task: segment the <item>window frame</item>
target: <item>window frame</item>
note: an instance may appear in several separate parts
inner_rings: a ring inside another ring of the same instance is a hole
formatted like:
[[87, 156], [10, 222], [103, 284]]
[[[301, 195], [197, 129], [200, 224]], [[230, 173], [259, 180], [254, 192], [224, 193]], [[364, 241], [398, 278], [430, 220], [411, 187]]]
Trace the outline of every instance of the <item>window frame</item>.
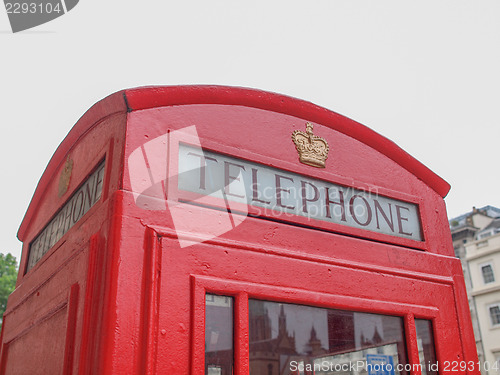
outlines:
[[[500, 327], [500, 302], [496, 302], [498, 303], [495, 303], [488, 305], [488, 313], [490, 321], [491, 327], [494, 328]], [[497, 309], [498, 307], [498, 323], [494, 323], [493, 318], [492, 312], [491, 310], [496, 307]]]
[[[489, 285], [487, 284], [495, 283], [496, 281], [495, 269], [492, 261], [487, 261], [489, 262], [486, 262], [479, 264], [480, 273], [482, 278], [483, 285]], [[491, 270], [491, 274], [493, 278], [494, 279], [490, 281], [486, 281], [484, 272], [483, 271], [484, 268], [488, 267], [489, 266]]]
[[193, 374], [203, 375], [205, 368], [205, 294], [217, 294], [234, 298], [234, 327], [234, 374], [243, 373], [249, 373], [249, 307], [248, 300], [252, 298], [277, 302], [297, 304], [325, 308], [340, 309], [361, 312], [398, 316], [404, 318], [404, 335], [409, 364], [420, 364], [416, 336], [415, 319], [426, 319], [432, 321], [432, 326], [436, 327], [435, 320], [439, 314], [439, 308], [414, 304], [403, 304], [395, 302], [317, 292], [303, 289], [290, 288], [244, 281], [221, 279], [213, 277], [197, 275], [191, 275], [193, 305], [201, 308], [192, 309], [193, 336], [191, 357]]

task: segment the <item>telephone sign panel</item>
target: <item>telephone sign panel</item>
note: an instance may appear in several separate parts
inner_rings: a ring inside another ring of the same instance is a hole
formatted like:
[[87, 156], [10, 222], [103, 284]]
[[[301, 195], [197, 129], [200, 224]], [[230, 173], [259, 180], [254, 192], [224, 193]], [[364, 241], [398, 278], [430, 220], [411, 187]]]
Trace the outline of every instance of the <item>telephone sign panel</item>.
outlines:
[[180, 144], [179, 149], [179, 189], [202, 195], [206, 195], [273, 210], [292, 215], [299, 215], [309, 219], [335, 223], [357, 228], [420, 241], [422, 240], [420, 222], [417, 205], [378, 195], [377, 191], [364, 191], [327, 182], [240, 159]]

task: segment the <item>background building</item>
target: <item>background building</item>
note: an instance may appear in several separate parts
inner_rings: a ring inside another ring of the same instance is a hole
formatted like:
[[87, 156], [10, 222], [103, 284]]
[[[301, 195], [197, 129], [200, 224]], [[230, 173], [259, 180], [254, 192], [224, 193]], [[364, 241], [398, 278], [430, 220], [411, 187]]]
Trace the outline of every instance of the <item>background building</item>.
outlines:
[[499, 366], [500, 354], [500, 209], [490, 206], [478, 209], [474, 207], [472, 211], [450, 220], [450, 225], [455, 253], [462, 263], [469, 301], [478, 354], [483, 374], [491, 374], [500, 373], [495, 367]]

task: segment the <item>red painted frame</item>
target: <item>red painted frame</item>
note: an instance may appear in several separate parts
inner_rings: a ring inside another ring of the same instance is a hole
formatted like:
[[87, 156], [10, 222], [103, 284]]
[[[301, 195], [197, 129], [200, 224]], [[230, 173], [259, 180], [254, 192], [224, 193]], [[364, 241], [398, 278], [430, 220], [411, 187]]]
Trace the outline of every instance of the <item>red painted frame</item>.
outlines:
[[[197, 308], [192, 310], [193, 316], [193, 346], [191, 363], [192, 363], [192, 375], [203, 375], [205, 368], [204, 356], [205, 346], [204, 328], [205, 318], [205, 295], [209, 293], [230, 296], [234, 297], [235, 323], [235, 374], [241, 374], [248, 373], [249, 365], [249, 354], [248, 339], [249, 335], [248, 316], [248, 300], [252, 298], [288, 303], [327, 308], [374, 313], [403, 317], [404, 321], [409, 360], [411, 364], [419, 364], [418, 348], [416, 344], [416, 334], [414, 317], [417, 313], [422, 319], [433, 320], [438, 314], [438, 309], [433, 307], [414, 305], [406, 305], [364, 298], [351, 297], [314, 292], [303, 289], [295, 289], [243, 282], [232, 281], [196, 275], [192, 275], [193, 291], [193, 300]], [[418, 375], [420, 371], [414, 371], [412, 375]], [[290, 291], [294, 291], [294, 296], [290, 297]]]

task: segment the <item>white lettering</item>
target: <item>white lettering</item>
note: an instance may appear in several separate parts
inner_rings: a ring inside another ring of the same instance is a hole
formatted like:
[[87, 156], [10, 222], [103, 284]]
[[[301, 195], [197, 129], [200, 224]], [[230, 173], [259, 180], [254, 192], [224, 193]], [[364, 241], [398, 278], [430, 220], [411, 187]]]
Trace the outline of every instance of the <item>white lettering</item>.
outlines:
[[39, 235], [31, 242], [28, 264], [28, 270], [32, 268], [63, 236], [70, 228], [84, 216], [99, 199], [102, 193], [104, 170], [105, 163], [103, 161], [91, 176], [85, 180], [81, 186], [62, 207], [53, 219], [47, 224]]
[[[422, 241], [420, 218], [417, 204], [378, 195], [376, 189], [365, 191], [317, 179], [311, 178], [294, 173], [197, 148], [189, 145], [179, 144], [178, 190], [205, 195], [247, 204], [255, 208], [253, 213], [261, 214], [260, 209], [270, 209], [280, 213], [280, 218], [293, 220], [297, 216], [313, 220], [317, 220], [413, 240]], [[211, 163], [201, 161], [210, 159]]]

